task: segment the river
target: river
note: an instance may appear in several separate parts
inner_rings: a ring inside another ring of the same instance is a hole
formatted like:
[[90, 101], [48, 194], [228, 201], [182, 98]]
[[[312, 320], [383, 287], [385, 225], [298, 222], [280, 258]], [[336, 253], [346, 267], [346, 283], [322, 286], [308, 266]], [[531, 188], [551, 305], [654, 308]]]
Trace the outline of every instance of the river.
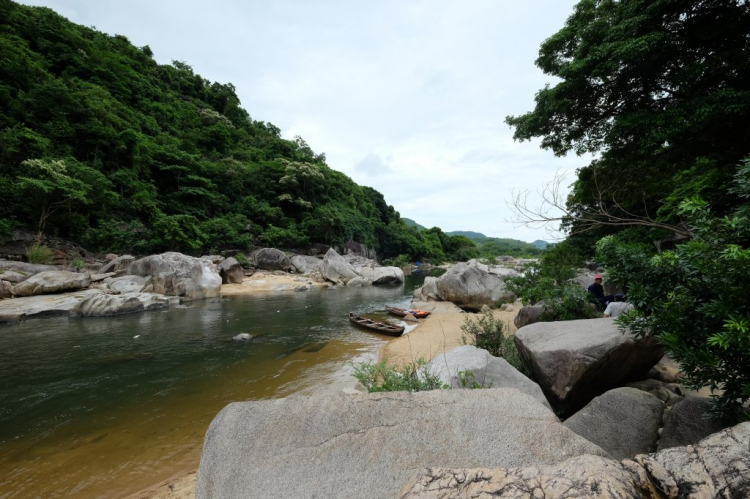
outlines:
[[[340, 391], [351, 379], [347, 374], [352, 359], [372, 357], [388, 338], [351, 327], [346, 314], [352, 310], [384, 318], [383, 304], [408, 304], [413, 290], [423, 282], [423, 275], [408, 275], [403, 286], [362, 287], [237, 297], [191, 303], [184, 307], [109, 318], [47, 319], [0, 327], [0, 498], [33, 497], [124, 497], [181, 471], [197, 468], [205, 429], [218, 411], [230, 402], [281, 397], [290, 395]], [[231, 341], [239, 333], [250, 333], [254, 338], [247, 342]]]

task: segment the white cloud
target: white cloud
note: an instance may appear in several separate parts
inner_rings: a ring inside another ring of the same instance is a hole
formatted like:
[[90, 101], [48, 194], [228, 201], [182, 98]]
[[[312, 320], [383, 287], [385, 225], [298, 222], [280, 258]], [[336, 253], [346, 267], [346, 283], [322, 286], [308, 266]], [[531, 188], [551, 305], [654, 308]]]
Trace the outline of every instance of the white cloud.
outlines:
[[477, 0], [462, 3], [448, 0], [382, 1], [374, 2], [282, 0], [271, 2], [228, 0], [209, 2], [193, 0], [36, 0], [23, 3], [49, 6], [79, 24], [94, 25], [104, 32], [126, 35], [135, 45], [150, 45], [158, 61], [184, 60], [208, 80], [233, 83], [251, 117], [278, 125], [285, 137], [302, 136], [316, 152], [325, 152], [330, 166], [351, 176], [357, 182], [377, 188], [400, 213], [426, 226], [439, 226], [445, 230], [471, 230], [495, 236], [531, 240], [549, 237], [544, 231], [513, 227], [506, 203], [513, 190], [537, 190], [559, 170], [573, 171], [590, 160], [576, 157], [559, 158], [539, 148], [536, 142], [515, 143], [504, 118], [532, 110], [534, 93], [552, 80], [534, 66], [540, 43], [561, 28], [572, 11], [575, 0], [538, 0], [530, 3], [507, 0]]

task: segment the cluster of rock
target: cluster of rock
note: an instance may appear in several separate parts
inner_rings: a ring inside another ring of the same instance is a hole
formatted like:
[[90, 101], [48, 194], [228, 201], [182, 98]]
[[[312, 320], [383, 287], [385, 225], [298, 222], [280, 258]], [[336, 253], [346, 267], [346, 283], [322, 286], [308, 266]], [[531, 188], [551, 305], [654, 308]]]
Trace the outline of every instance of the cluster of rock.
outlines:
[[515, 297], [505, 288], [505, 278], [519, 275], [515, 270], [502, 266], [496, 266], [490, 267], [474, 260], [463, 263], [459, 263], [451, 267], [441, 277], [426, 277], [423, 286], [414, 292], [414, 300], [423, 302], [432, 301], [449, 301], [464, 309], [471, 310], [481, 310], [483, 306], [495, 307], [501, 301], [512, 301]]
[[97, 273], [68, 271], [61, 268], [10, 261], [0, 261], [0, 277], [3, 281], [2, 288], [15, 299], [0, 301], [0, 322], [13, 322], [34, 317], [67, 316], [102, 316], [122, 314], [167, 307], [184, 301], [216, 297], [220, 296], [221, 277], [217, 267], [209, 261], [188, 256], [178, 253], [171, 252], [137, 259], [129, 255], [111, 258]]
[[610, 320], [592, 320], [534, 324], [516, 332], [516, 344], [540, 383], [533, 382], [506, 362], [470, 345], [433, 358], [427, 368], [452, 388], [486, 387], [482, 390], [440, 390], [416, 393], [379, 393], [238, 403], [229, 405], [214, 420], [207, 433], [198, 477], [197, 498], [243, 496], [249, 491], [264, 497], [404, 497], [412, 498], [491, 497], [522, 498], [531, 497], [741, 497], [750, 487], [750, 422], [723, 431], [719, 422], [704, 419], [708, 401], [684, 396], [667, 369], [653, 369], [663, 352], [651, 339], [635, 339], [616, 330]]

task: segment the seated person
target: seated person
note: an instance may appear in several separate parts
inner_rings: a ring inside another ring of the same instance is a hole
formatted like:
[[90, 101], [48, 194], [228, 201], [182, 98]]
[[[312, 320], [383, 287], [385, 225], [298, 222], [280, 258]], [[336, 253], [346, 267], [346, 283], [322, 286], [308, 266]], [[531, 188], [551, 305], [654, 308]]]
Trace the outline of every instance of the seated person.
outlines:
[[607, 317], [614, 318], [629, 312], [634, 309], [633, 305], [624, 301], [624, 295], [621, 293], [616, 293], [614, 296], [614, 301], [609, 303], [603, 314]]
[[604, 289], [602, 285], [602, 276], [598, 274], [594, 276], [595, 282], [587, 288], [589, 292], [597, 301], [601, 307], [605, 306], [615, 298], [611, 295], [604, 296]]

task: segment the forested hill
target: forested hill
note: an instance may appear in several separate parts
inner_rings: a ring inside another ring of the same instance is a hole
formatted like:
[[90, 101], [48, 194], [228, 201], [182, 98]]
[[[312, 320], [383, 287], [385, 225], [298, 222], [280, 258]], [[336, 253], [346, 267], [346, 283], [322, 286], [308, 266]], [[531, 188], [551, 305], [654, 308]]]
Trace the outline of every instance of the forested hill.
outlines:
[[451, 251], [441, 245], [449, 237], [425, 239], [404, 224], [398, 213], [373, 188], [358, 186], [348, 176], [327, 167], [324, 154], [315, 154], [302, 138], [283, 140], [279, 129], [270, 123], [253, 120], [241, 106], [233, 85], [207, 81], [182, 61], [163, 66], [154, 61], [150, 47], [134, 47], [124, 35], [111, 36], [70, 22], [48, 8], [28, 7], [0, 0], [0, 231], [1, 240], [15, 228], [24, 227], [71, 239], [93, 250], [143, 253], [171, 250], [193, 253], [231, 248], [248, 249], [260, 245], [304, 250], [315, 242], [338, 246], [352, 239], [368, 245], [385, 257], [403, 254], [411, 258], [448, 257]]

